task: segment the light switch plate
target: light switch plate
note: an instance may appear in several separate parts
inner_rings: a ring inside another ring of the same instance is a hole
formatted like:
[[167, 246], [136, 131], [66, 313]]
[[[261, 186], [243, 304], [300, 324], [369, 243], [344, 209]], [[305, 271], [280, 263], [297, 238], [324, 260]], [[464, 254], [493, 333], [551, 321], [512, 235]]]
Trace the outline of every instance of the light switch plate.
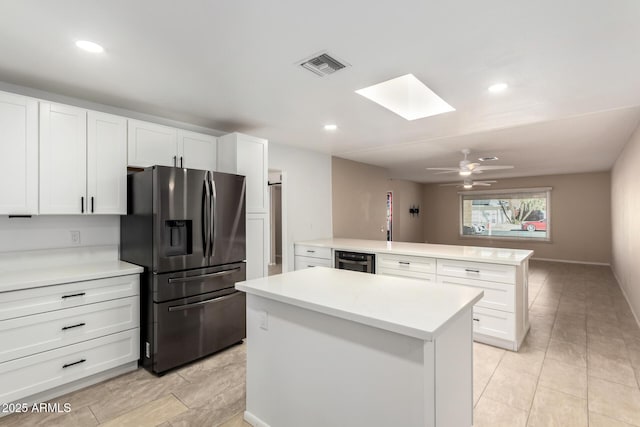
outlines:
[[80, 245], [81, 242], [80, 237], [80, 231], [70, 231], [71, 240], [71, 244], [76, 245]]

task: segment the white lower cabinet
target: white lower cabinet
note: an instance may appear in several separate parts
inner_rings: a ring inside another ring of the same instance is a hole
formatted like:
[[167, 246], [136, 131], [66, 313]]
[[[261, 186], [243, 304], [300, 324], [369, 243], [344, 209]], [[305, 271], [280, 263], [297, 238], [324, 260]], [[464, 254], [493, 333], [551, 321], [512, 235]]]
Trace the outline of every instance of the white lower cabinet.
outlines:
[[333, 268], [332, 249], [327, 247], [319, 247], [294, 244], [294, 270], [300, 270], [319, 266]]
[[90, 377], [127, 364], [135, 363], [139, 357], [139, 275], [136, 274], [4, 292], [0, 304], [0, 402], [28, 401], [29, 397], [72, 382]]
[[268, 276], [269, 222], [269, 218], [267, 214], [246, 214], [246, 279], [248, 280]]
[[33, 355], [17, 359], [0, 364], [0, 402], [12, 402], [91, 375], [137, 360], [139, 356], [139, 328], [118, 333]]
[[489, 337], [493, 337], [507, 341], [513, 341], [515, 332], [515, 321], [513, 313], [483, 308], [476, 305], [473, 310], [473, 329], [475, 334], [482, 334]]

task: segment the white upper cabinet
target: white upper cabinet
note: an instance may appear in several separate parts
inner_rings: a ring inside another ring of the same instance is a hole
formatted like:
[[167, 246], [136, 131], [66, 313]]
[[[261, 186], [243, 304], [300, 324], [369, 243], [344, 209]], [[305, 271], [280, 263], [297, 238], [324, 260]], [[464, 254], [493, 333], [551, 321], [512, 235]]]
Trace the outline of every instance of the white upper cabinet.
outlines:
[[127, 188], [127, 120], [122, 117], [97, 112], [89, 111], [87, 119], [87, 197], [88, 203], [86, 208], [89, 213], [104, 214], [126, 214], [127, 204], [126, 192]]
[[184, 130], [178, 130], [178, 138], [179, 160], [178, 165], [186, 168], [206, 170], [216, 170], [216, 150], [217, 138], [213, 136]]
[[174, 128], [157, 124], [135, 120], [128, 120], [128, 165], [135, 167], [146, 167], [154, 165], [173, 166], [196, 169], [215, 170], [216, 166], [216, 148], [217, 138], [213, 136]]
[[154, 165], [173, 166], [179, 165], [178, 160], [178, 131], [174, 128], [157, 124], [130, 119], [128, 122], [128, 165], [136, 167], [146, 167]]
[[246, 176], [246, 210], [248, 214], [255, 213], [268, 213], [269, 206], [268, 193], [268, 140], [237, 133], [232, 133], [218, 138], [218, 171], [237, 174]]
[[0, 157], [3, 161], [3, 165], [0, 169], [0, 215], [30, 215], [38, 213], [38, 104], [36, 100], [22, 96], [0, 92]]
[[126, 214], [126, 152], [127, 146], [126, 119], [116, 116], [53, 103], [40, 102], [40, 214]]
[[40, 102], [40, 214], [75, 214], [84, 213], [87, 207], [86, 192], [86, 168], [87, 114], [86, 110], [64, 105]]

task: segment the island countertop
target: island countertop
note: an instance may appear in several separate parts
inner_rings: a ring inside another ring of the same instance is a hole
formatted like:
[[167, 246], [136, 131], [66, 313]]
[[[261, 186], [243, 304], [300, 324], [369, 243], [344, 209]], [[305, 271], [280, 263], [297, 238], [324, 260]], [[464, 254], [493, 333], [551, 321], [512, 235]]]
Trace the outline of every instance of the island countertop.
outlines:
[[236, 288], [247, 293], [340, 318], [427, 341], [431, 341], [445, 325], [482, 298], [484, 291], [473, 288], [461, 286], [445, 286], [432, 284], [419, 280], [376, 275], [321, 267], [316, 267], [237, 283]]
[[486, 262], [498, 264], [519, 265], [533, 255], [533, 251], [513, 249], [467, 246], [420, 243], [352, 239], [338, 238], [330, 238], [318, 240], [295, 242], [299, 245], [322, 247], [326, 247], [338, 250], [344, 250], [374, 253], [386, 253], [450, 259], [477, 262]]

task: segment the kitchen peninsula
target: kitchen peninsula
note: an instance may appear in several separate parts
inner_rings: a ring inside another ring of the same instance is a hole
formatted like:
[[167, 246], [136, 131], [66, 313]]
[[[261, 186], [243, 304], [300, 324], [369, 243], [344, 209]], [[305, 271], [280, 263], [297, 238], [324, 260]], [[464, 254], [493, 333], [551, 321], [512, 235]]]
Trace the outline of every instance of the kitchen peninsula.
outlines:
[[482, 298], [483, 290], [458, 286], [441, 286], [420, 281], [319, 267], [237, 283], [236, 288], [247, 293], [247, 401], [245, 419], [254, 426], [268, 427], [347, 425], [354, 426], [472, 426], [472, 306]]
[[474, 340], [514, 351], [519, 349], [529, 329], [528, 302], [528, 263], [534, 251], [502, 248], [401, 242], [392, 242], [354, 239], [334, 238], [295, 243], [295, 270], [318, 266], [339, 267], [338, 255], [346, 251], [373, 255], [376, 274], [412, 278], [443, 285], [461, 285], [484, 290], [484, 298], [476, 304], [473, 310]]

